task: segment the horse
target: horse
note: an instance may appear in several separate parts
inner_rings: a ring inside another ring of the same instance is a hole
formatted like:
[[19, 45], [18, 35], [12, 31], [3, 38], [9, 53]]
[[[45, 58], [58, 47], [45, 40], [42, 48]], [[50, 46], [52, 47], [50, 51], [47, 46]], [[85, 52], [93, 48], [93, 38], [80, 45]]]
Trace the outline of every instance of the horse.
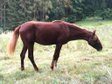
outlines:
[[96, 49], [97, 51], [101, 51], [103, 47], [97, 35], [96, 34], [96, 30], [93, 31], [93, 32], [82, 28], [78, 26], [78, 25], [63, 21], [59, 20], [55, 20], [57, 21], [47, 22], [30, 21], [29, 21], [22, 24], [15, 28], [14, 32], [13, 33], [12, 37], [9, 42], [8, 45], [7, 50], [10, 55], [14, 53], [15, 50], [18, 37], [20, 36], [21, 39], [23, 43], [23, 47], [20, 55], [21, 61], [21, 70], [24, 70], [24, 60], [27, 49], [28, 51], [28, 57], [32, 64], [35, 70], [37, 71], [39, 70], [34, 60], [33, 50], [34, 48], [34, 44], [35, 42], [43, 45], [56, 45], [55, 51], [53, 57], [51, 64], [51, 69], [54, 70], [54, 69], [57, 65], [57, 62], [59, 57], [60, 51], [63, 45], [70, 41], [75, 40], [83, 40], [87, 41], [89, 45]]

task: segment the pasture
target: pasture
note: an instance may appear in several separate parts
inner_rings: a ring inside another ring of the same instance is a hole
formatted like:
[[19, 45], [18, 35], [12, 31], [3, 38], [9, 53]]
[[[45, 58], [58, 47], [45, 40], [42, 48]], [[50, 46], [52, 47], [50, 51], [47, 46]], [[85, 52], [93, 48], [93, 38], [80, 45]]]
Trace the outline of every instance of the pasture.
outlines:
[[39, 69], [39, 73], [34, 70], [32, 65], [26, 54], [25, 63], [25, 70], [23, 71], [20, 70], [20, 55], [19, 57], [22, 47], [22, 43], [20, 39], [18, 40], [15, 54], [14, 55], [9, 57], [6, 52], [6, 50], [7, 44], [11, 36], [12, 32], [9, 32], [0, 34], [0, 84], [46, 84], [112, 84], [112, 21], [91, 21], [87, 20], [89, 21], [85, 21], [77, 22], [76, 24], [86, 29], [92, 30], [90, 31], [96, 30], [96, 32], [101, 41], [103, 46], [103, 50], [99, 52], [94, 49], [88, 45], [86, 41], [82, 40], [72, 41], [63, 46], [61, 51], [59, 60], [58, 61], [58, 65], [57, 67], [53, 72], [50, 68], [50, 66], [52, 59], [54, 53], [55, 45], [49, 46], [45, 46], [37, 44], [35, 44], [34, 51], [34, 58], [37, 65]]

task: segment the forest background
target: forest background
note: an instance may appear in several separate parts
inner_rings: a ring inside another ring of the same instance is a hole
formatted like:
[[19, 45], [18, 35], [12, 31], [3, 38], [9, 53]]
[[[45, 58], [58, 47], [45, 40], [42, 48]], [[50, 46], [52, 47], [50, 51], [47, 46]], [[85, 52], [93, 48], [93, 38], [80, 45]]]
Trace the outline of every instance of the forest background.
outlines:
[[99, 20], [103, 20], [112, 19], [112, 0], [0, 0], [0, 30], [2, 31], [11, 30], [15, 28], [17, 26], [27, 21], [33, 20], [40, 21], [46, 21], [59, 20], [63, 20], [69, 22], [73, 22], [80, 21], [86, 19], [90, 17], [92, 17]]

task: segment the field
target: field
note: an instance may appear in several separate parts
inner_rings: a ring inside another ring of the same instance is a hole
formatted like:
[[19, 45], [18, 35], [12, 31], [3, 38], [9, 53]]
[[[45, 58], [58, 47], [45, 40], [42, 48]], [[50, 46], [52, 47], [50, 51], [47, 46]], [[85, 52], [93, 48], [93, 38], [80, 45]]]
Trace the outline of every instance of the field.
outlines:
[[59, 59], [57, 68], [53, 71], [50, 69], [50, 65], [52, 60], [53, 52], [54, 54], [55, 45], [49, 46], [45, 46], [37, 44], [35, 44], [34, 52], [35, 58], [36, 63], [39, 68], [39, 72], [37, 72], [34, 70], [32, 65], [29, 60], [27, 55], [26, 54], [25, 63], [25, 71], [21, 71], [20, 68], [20, 55], [19, 57], [22, 47], [22, 43], [20, 39], [18, 41], [15, 54], [14, 55], [9, 57], [6, 52], [6, 47], [9, 40], [12, 34], [12, 32], [4, 33], [0, 34], [0, 84], [112, 84], [112, 21], [91, 21], [90, 20], [86, 21], [76, 22], [76, 24], [86, 29], [91, 30], [91, 31], [95, 30], [98, 32], [96, 32], [101, 41], [103, 46], [103, 50], [100, 52], [96, 51], [96, 50], [89, 46], [87, 42], [82, 40], [74, 41], [72, 41], [63, 46], [60, 54], [60, 58]]

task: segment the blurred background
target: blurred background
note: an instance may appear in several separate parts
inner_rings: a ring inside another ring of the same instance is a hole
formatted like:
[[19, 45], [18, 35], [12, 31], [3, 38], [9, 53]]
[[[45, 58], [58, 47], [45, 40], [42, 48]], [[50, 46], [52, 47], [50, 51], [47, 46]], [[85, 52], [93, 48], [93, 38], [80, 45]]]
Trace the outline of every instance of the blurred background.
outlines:
[[21, 25], [20, 24], [30, 20], [43, 21], [61, 20], [63, 20], [69, 22], [74, 22], [83, 20], [90, 17], [94, 17], [96, 19], [103, 20], [110, 19], [108, 20], [112, 19], [112, 0], [0, 0], [0, 29], [4, 31], [7, 30], [11, 30], [15, 28], [15, 26]]

